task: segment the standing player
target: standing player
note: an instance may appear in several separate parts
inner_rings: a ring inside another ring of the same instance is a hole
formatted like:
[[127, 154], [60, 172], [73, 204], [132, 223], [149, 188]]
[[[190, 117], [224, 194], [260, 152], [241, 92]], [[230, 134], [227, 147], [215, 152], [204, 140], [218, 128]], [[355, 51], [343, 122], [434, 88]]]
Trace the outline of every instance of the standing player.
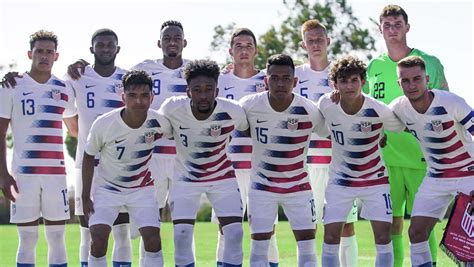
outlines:
[[[428, 74], [430, 78], [428, 88], [448, 89], [442, 65], [438, 59], [419, 50], [407, 46], [407, 34], [410, 28], [407, 13], [398, 5], [387, 5], [381, 12], [379, 29], [385, 41], [387, 52], [372, 60], [368, 66], [366, 86], [363, 91], [387, 104], [397, 97], [404, 94], [397, 83], [396, 63], [407, 56], [415, 55], [420, 56], [425, 60]], [[402, 266], [404, 257], [403, 238], [403, 221], [406, 207], [407, 213], [411, 214], [414, 197], [426, 173], [426, 163], [415, 139], [409, 134], [403, 132], [399, 134], [391, 133], [387, 134], [389, 142], [383, 150], [384, 159], [387, 165], [390, 179], [391, 195], [393, 202], [393, 217], [392, 237], [394, 249], [394, 260], [396, 267]], [[430, 246], [434, 263], [437, 257], [437, 244], [434, 233], [430, 237]]]
[[[19, 243], [16, 262], [18, 266], [34, 266], [38, 231], [39, 218], [43, 217], [45, 225], [45, 233], [48, 246], [48, 261], [51, 266], [67, 266], [67, 259], [65, 243], [65, 221], [70, 218], [63, 147], [63, 136], [62, 119], [72, 136], [77, 136], [77, 121], [73, 90], [62, 81], [51, 74], [52, 67], [59, 55], [57, 51], [57, 36], [51, 32], [42, 30], [30, 35], [30, 50], [27, 55], [32, 61], [31, 69], [24, 73], [22, 77], [16, 79], [17, 89], [0, 88], [0, 145], [0, 186], [5, 196], [12, 201], [11, 210], [11, 222], [17, 224], [19, 237]], [[10, 122], [15, 143], [12, 164], [12, 174], [8, 173], [6, 161], [6, 147], [5, 138]]]
[[[123, 91], [122, 80], [122, 76], [126, 71], [115, 66], [115, 59], [120, 50], [118, 43], [118, 38], [115, 32], [109, 29], [99, 29], [92, 36], [90, 51], [94, 56], [94, 66], [85, 66], [84, 73], [75, 80], [70, 77], [68, 81], [75, 91], [79, 118], [79, 130], [78, 145], [76, 153], [76, 178], [75, 197], [76, 205], [75, 212], [79, 217], [81, 228], [80, 258], [81, 266], [87, 266], [90, 244], [90, 233], [84, 215], [82, 208], [82, 174], [81, 170], [85, 144], [92, 124], [97, 117], [123, 105], [121, 95]], [[128, 223], [129, 218], [127, 213], [120, 213], [114, 224], [113, 230], [114, 246], [112, 258], [113, 262], [113, 266], [131, 266], [132, 257], [130, 236]]]
[[[151, 78], [144, 71], [130, 71], [123, 76], [124, 91], [122, 97], [125, 107], [108, 112], [97, 119], [92, 125], [84, 152], [82, 169], [83, 185], [82, 197], [84, 214], [88, 220], [91, 236], [91, 249], [89, 257], [89, 267], [106, 266], [106, 257], [108, 238], [113, 223], [117, 217], [121, 207], [125, 207], [141, 233], [145, 249], [141, 266], [163, 266], [163, 258], [161, 249], [159, 212], [155, 193], [154, 181], [148, 167], [156, 141], [164, 134], [169, 135], [171, 130], [168, 121], [154, 111], [149, 109], [153, 99]], [[93, 186], [91, 190], [94, 175], [95, 157], [100, 151], [100, 162]]]
[[474, 189], [474, 144], [472, 138], [474, 134], [474, 111], [462, 98], [452, 93], [438, 90], [429, 90], [429, 82], [432, 76], [427, 76], [424, 59], [417, 56], [410, 56], [398, 62], [398, 82], [405, 95], [396, 99], [391, 103], [391, 107], [397, 116], [402, 120], [421, 146], [428, 165], [428, 171], [416, 195], [414, 203], [409, 231], [412, 266], [433, 266], [428, 242], [428, 238], [435, 224], [443, 218], [452, 199], [459, 191], [468, 194]]
[[[265, 76], [264, 72], [256, 69], [254, 61], [257, 54], [257, 45], [255, 36], [251, 30], [246, 28], [238, 28], [233, 33], [231, 37], [229, 52], [233, 59], [233, 67], [231, 71], [219, 76], [218, 84], [220, 89], [218, 96], [238, 100], [247, 95], [259, 92], [265, 91], [265, 85], [263, 81]], [[228, 151], [234, 167], [240, 191], [244, 209], [246, 210], [248, 193], [250, 182], [252, 143], [251, 138], [245, 136], [234, 130]], [[276, 240], [276, 236], [272, 235], [270, 241], [269, 258], [270, 266], [278, 266], [278, 250]], [[224, 239], [221, 230], [218, 236], [217, 253], [216, 251], [218, 267], [222, 261], [224, 244]], [[217, 221], [213, 212], [213, 221]]]
[[[329, 82], [328, 76], [330, 65], [328, 58], [328, 47], [330, 43], [330, 38], [328, 37], [326, 27], [317, 20], [309, 20], [304, 22], [301, 28], [302, 40], [301, 47], [307, 52], [309, 62], [295, 68], [295, 74], [298, 78], [298, 83], [294, 89], [294, 92], [311, 100], [316, 103], [322, 95], [332, 91]], [[307, 161], [309, 176], [311, 182], [315, 201], [317, 221], [322, 222], [325, 192], [329, 177], [329, 164], [331, 160], [331, 141], [314, 133], [312, 133], [308, 153], [308, 157]], [[353, 222], [357, 221], [358, 211], [355, 201], [353, 207], [343, 228], [339, 254], [341, 265], [353, 267], [357, 265], [358, 248], [354, 230]]]
[[374, 235], [377, 253], [375, 266], [393, 266], [393, 250], [390, 236], [392, 217], [392, 213], [387, 172], [381, 154], [379, 142], [383, 135], [383, 129], [400, 132], [405, 128], [386, 105], [369, 97], [364, 96], [361, 91], [366, 75], [366, 67], [363, 62], [353, 56], [346, 56], [336, 61], [330, 71], [330, 78], [336, 90], [340, 92], [340, 101], [339, 105], [332, 102], [329, 93], [322, 97], [318, 104], [328, 126], [332, 133], [332, 160], [329, 173], [330, 177], [326, 192], [326, 201], [324, 219], [324, 239], [322, 259], [322, 266], [339, 266], [338, 255], [341, 231], [355, 199], [360, 199], [362, 204], [361, 216], [371, 221]]
[[252, 159], [251, 186], [249, 192], [248, 207], [249, 219], [252, 235], [251, 245], [250, 266], [268, 266], [268, 255], [269, 241], [273, 232], [273, 226], [278, 210], [278, 206], [281, 205], [290, 223], [298, 245], [298, 266], [316, 266], [317, 262], [315, 246], [315, 225], [316, 217], [313, 197], [306, 167], [306, 154], [310, 140], [311, 133], [316, 129], [323, 129], [322, 118], [315, 103], [299, 95], [293, 93], [293, 89], [298, 80], [294, 76], [294, 65], [291, 57], [284, 55], [274, 55], [269, 58], [267, 64], [267, 73], [264, 80], [268, 91], [243, 97], [240, 102], [246, 113], [249, 122], [253, 148]]
[[173, 129], [173, 135], [176, 142], [177, 153], [173, 183], [170, 194], [170, 205], [174, 228], [175, 260], [175, 266], [194, 266], [193, 237], [195, 221], [202, 193], [206, 193], [217, 216], [225, 239], [223, 251], [222, 266], [242, 266], [242, 240], [243, 236], [242, 223], [243, 210], [241, 198], [232, 163], [227, 154], [227, 147], [231, 133], [234, 129], [239, 131], [246, 130], [248, 126], [244, 111], [236, 102], [222, 98], [216, 98], [218, 92], [217, 85], [219, 73], [219, 68], [215, 62], [208, 60], [196, 60], [188, 63], [183, 72], [187, 82], [187, 96], [173, 97], [166, 100], [159, 111], [170, 121]]

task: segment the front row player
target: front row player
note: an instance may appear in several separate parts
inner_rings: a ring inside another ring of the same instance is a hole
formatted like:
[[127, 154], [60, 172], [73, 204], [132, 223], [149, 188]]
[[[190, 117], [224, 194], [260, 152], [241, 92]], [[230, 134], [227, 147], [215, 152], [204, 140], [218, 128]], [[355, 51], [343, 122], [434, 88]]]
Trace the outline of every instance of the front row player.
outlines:
[[[107, 266], [106, 257], [108, 238], [113, 224], [121, 207], [125, 207], [131, 217], [137, 225], [142, 236], [146, 252], [143, 261], [143, 266], [163, 266], [163, 258], [161, 249], [160, 228], [160, 216], [155, 192], [154, 181], [149, 170], [149, 164], [156, 141], [164, 134], [169, 135], [171, 130], [168, 121], [154, 111], [149, 109], [153, 99], [151, 78], [144, 71], [132, 71], [126, 73], [122, 78], [124, 89], [122, 97], [125, 107], [111, 111], [99, 117], [92, 126], [85, 149], [82, 171], [83, 179], [83, 206], [84, 214], [88, 220], [91, 236], [91, 246], [89, 258], [89, 267], [102, 266]], [[92, 190], [91, 188], [94, 171], [94, 156], [100, 152], [101, 159]]]
[[401, 60], [398, 64], [398, 82], [405, 95], [398, 98], [390, 104], [393, 111], [406, 126], [419, 142], [428, 165], [428, 171], [416, 195], [413, 208], [409, 232], [411, 247], [411, 261], [413, 266], [432, 266], [428, 237], [438, 220], [442, 219], [450, 202], [459, 191], [468, 194], [474, 189], [474, 145], [472, 139], [474, 132], [474, 112], [464, 99], [450, 92], [438, 90], [427, 90], [427, 84], [430, 77], [426, 75], [425, 63], [421, 57], [411, 56]]
[[320, 110], [331, 133], [332, 147], [332, 159], [329, 172], [329, 180], [325, 195], [326, 201], [324, 218], [324, 240], [322, 254], [322, 266], [339, 266], [339, 259], [338, 254], [342, 228], [353, 205], [354, 200], [359, 199], [362, 203], [361, 216], [371, 221], [375, 239], [377, 253], [375, 266], [393, 266], [393, 255], [391, 237], [392, 212], [387, 171], [382, 158], [379, 142], [385, 130], [401, 132], [405, 127], [385, 104], [361, 94], [361, 90], [366, 74], [366, 67], [363, 62], [352, 56], [341, 57], [336, 61], [330, 71], [330, 78], [340, 95], [339, 105], [332, 102], [329, 94], [324, 95], [318, 103]]
[[236, 130], [243, 131], [249, 127], [243, 109], [234, 101], [222, 98], [216, 98], [218, 92], [217, 85], [220, 69], [214, 61], [206, 60], [196, 60], [188, 63], [184, 69], [184, 74], [187, 84], [187, 96], [177, 96], [169, 98], [163, 103], [159, 111], [170, 121], [177, 150], [173, 183], [170, 192], [170, 207], [174, 228], [175, 266], [194, 266], [193, 239], [194, 225], [202, 193], [206, 194], [219, 220], [224, 236], [223, 266], [241, 266], [243, 257], [242, 245], [243, 233], [242, 224], [243, 210], [241, 198], [232, 163], [226, 151], [232, 131]]
[[281, 205], [291, 225], [298, 247], [298, 266], [316, 266], [317, 262], [315, 246], [315, 227], [316, 215], [314, 201], [306, 167], [306, 154], [310, 140], [311, 133], [317, 129], [324, 129], [323, 119], [314, 102], [294, 93], [293, 89], [297, 82], [294, 64], [290, 56], [282, 55], [274, 55], [269, 58], [267, 64], [267, 72], [264, 82], [269, 90], [244, 97], [239, 101], [246, 112], [253, 146], [251, 180], [248, 199], [248, 211], [251, 230], [251, 244], [250, 267], [265, 267], [269, 266], [268, 257], [269, 242], [274, 229], [273, 225], [278, 211], [278, 206]]

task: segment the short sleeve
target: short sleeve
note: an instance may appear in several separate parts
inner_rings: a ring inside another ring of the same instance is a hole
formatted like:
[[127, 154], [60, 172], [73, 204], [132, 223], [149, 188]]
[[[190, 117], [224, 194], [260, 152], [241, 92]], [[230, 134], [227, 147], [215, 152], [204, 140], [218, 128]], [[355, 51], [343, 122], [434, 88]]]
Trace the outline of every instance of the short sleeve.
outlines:
[[15, 89], [4, 88], [0, 87], [0, 117], [6, 119], [11, 119], [12, 114], [13, 110], [13, 90]]
[[99, 119], [95, 121], [94, 122], [89, 133], [84, 151], [89, 155], [94, 156], [98, 154], [101, 150], [104, 144], [102, 134], [106, 132], [101, 122], [103, 120]]
[[71, 84], [67, 82], [66, 84], [66, 88], [65, 92], [66, 92], [68, 96], [67, 103], [65, 107], [65, 109], [63, 113], [63, 118], [67, 118], [74, 117], [76, 114], [77, 116], [77, 110], [75, 102], [75, 95], [74, 90], [71, 85]]

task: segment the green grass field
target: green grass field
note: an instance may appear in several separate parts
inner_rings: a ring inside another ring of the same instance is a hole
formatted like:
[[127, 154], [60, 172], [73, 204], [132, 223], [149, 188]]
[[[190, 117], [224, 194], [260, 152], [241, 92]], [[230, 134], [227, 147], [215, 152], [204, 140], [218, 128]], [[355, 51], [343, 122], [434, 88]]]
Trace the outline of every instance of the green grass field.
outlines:
[[[215, 266], [215, 253], [217, 230], [217, 225], [205, 222], [201, 222], [196, 224], [195, 235], [195, 239], [197, 266]], [[296, 261], [296, 244], [288, 223], [286, 222], [280, 222], [277, 226], [277, 237], [280, 254], [280, 266], [284, 267], [289, 266], [297, 266]], [[358, 221], [356, 225], [357, 238], [359, 247], [359, 266], [374, 266], [375, 256], [375, 248], [373, 242], [373, 236], [371, 231], [369, 222], [365, 221]], [[15, 266], [15, 259], [18, 242], [16, 226], [0, 226], [0, 267], [6, 267]], [[67, 225], [67, 233], [66, 235], [69, 266], [78, 266], [79, 225]], [[173, 235], [171, 223], [163, 223], [161, 232], [165, 262], [165, 266], [173, 266]], [[47, 266], [47, 247], [43, 232], [43, 227], [40, 227], [40, 239], [37, 248], [37, 266]], [[247, 222], [244, 226], [244, 266], [248, 266], [248, 260], [250, 248], [249, 230]], [[438, 266], [455, 266], [447, 256], [440, 250], [438, 250]], [[322, 242], [322, 227], [321, 225], [317, 235], [317, 252], [318, 258], [320, 261]], [[133, 265], [138, 267], [138, 240], [133, 240]], [[439, 241], [442, 236], [442, 230], [447, 222], [444, 221], [436, 226], [436, 233]], [[410, 266], [409, 255], [408, 238], [406, 238], [405, 255], [405, 266]], [[112, 242], [110, 243], [109, 252], [111, 251]], [[407, 228], [410, 221], [406, 221]]]

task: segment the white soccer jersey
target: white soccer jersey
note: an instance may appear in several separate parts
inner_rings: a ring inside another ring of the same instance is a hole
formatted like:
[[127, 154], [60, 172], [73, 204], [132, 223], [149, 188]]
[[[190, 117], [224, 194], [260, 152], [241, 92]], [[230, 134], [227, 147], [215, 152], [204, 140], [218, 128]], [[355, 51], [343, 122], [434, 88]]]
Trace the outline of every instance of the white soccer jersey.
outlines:
[[[329, 85], [329, 78], [328, 80], [330, 66], [326, 67], [323, 71], [315, 71], [311, 69], [309, 64], [303, 64], [295, 68], [295, 76], [298, 77], [298, 83], [294, 89], [294, 92], [317, 103], [319, 99], [323, 94], [331, 92], [333, 90]], [[331, 161], [331, 141], [324, 137], [321, 137], [314, 133], [312, 134], [307, 156], [307, 163], [311, 164], [315, 167], [328, 168]]]
[[170, 135], [171, 129], [169, 122], [156, 112], [150, 109], [148, 113], [146, 121], [139, 128], [135, 129], [130, 128], [122, 119], [121, 112], [125, 109], [121, 108], [109, 112], [99, 117], [92, 125], [85, 149], [85, 152], [90, 155], [95, 155], [100, 152], [100, 163], [98, 169], [98, 184], [105, 189], [118, 192], [129, 192], [147, 186], [153, 185], [153, 179], [148, 168], [148, 163], [152, 156], [152, 151], [158, 140], [163, 134], [166, 136]]
[[268, 98], [268, 91], [256, 94], [250, 95], [241, 99], [240, 103], [244, 109], [249, 123], [253, 146], [252, 160], [251, 187], [253, 189], [277, 193], [291, 193], [300, 191], [311, 190], [306, 167], [306, 156], [311, 134], [314, 130], [324, 127], [322, 117], [315, 103], [296, 94], [289, 108], [282, 112], [276, 112], [270, 105]]
[[[231, 72], [224, 74], [220, 74], [218, 83], [219, 91], [218, 96], [230, 99], [239, 100], [245, 96], [266, 90], [264, 82], [265, 73], [262, 70], [255, 75], [247, 79], [240, 78], [236, 76]], [[237, 131], [233, 131], [232, 138], [228, 150], [235, 169], [251, 169], [251, 163], [252, 143], [251, 138], [246, 137]]]
[[176, 167], [174, 174], [174, 178], [180, 181], [195, 182], [208, 182], [221, 180], [231, 178], [235, 178], [235, 173], [227, 153], [227, 147], [232, 131], [237, 130], [242, 131], [248, 129], [248, 124], [243, 109], [234, 101], [222, 98], [216, 98], [216, 106], [212, 114], [205, 120], [197, 120], [192, 113], [189, 98], [184, 96], [168, 98], [159, 111], [169, 120], [173, 129], [173, 136], [176, 141], [177, 148]]
[[360, 110], [355, 115], [350, 115], [344, 112], [340, 105], [332, 102], [329, 94], [323, 95], [318, 103], [319, 108], [325, 119], [326, 124], [332, 133], [331, 137], [332, 147], [332, 160], [330, 166], [330, 182], [343, 186], [354, 187], [362, 187], [383, 184], [388, 184], [388, 176], [379, 146], [379, 142], [383, 135], [384, 130], [399, 132], [405, 128], [401, 122], [386, 105], [381, 102], [364, 95], [364, 102]]
[[[162, 59], [156, 60], [146, 60], [131, 68], [133, 69], [146, 71], [153, 79], [153, 88], [154, 98], [151, 107], [153, 109], [158, 110], [164, 101], [171, 96], [175, 96], [186, 95], [187, 82], [184, 78], [182, 71], [187, 62], [186, 60], [183, 61], [183, 65], [176, 69], [170, 69], [165, 66]], [[162, 137], [158, 142], [154, 150], [154, 155], [160, 157], [168, 157], [176, 154], [176, 149], [174, 140], [170, 140]]]
[[117, 67], [114, 73], [108, 77], [103, 77], [95, 72], [95, 70], [90, 66], [86, 66], [83, 74], [80, 79], [74, 80], [68, 76], [66, 82], [70, 84], [74, 90], [76, 97], [76, 104], [78, 111], [78, 144], [76, 152], [76, 168], [81, 168], [84, 149], [91, 126], [96, 118], [116, 108], [124, 106], [121, 95], [123, 91], [122, 78], [127, 71]]
[[474, 130], [474, 112], [470, 106], [460, 97], [450, 92], [434, 89], [432, 91], [434, 95], [434, 99], [427, 111], [423, 114], [418, 113], [411, 105], [408, 99], [404, 96], [395, 99], [390, 105], [394, 112], [402, 121], [419, 142], [421, 146], [429, 168], [427, 176], [431, 178], [457, 178], [469, 176], [474, 176], [474, 145], [471, 134]]
[[62, 119], [75, 116], [77, 112], [74, 103], [74, 93], [71, 87], [66, 85], [63, 81], [52, 75], [46, 83], [42, 84], [35, 81], [28, 73], [24, 73], [22, 78], [16, 78], [17, 85], [14, 89], [0, 88], [0, 117], [11, 120], [12, 131], [14, 140], [14, 144], [12, 166], [12, 171], [14, 175], [36, 176], [47, 176], [66, 175], [63, 148], [63, 136]]

